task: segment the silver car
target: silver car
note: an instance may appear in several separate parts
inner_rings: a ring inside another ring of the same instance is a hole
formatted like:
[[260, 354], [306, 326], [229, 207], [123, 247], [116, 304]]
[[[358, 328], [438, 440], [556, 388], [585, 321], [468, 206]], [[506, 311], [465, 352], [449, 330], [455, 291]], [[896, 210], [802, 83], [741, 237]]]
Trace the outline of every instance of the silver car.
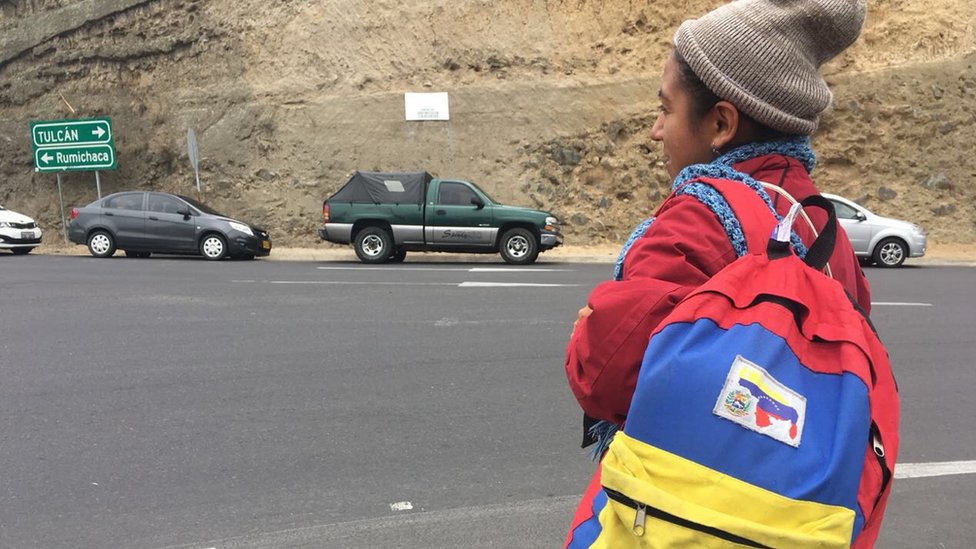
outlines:
[[854, 202], [842, 197], [826, 193], [821, 194], [833, 203], [838, 220], [846, 232], [857, 256], [867, 262], [872, 262], [881, 267], [899, 267], [908, 257], [920, 257], [925, 254], [927, 243], [926, 235], [921, 227], [909, 222], [876, 215]]

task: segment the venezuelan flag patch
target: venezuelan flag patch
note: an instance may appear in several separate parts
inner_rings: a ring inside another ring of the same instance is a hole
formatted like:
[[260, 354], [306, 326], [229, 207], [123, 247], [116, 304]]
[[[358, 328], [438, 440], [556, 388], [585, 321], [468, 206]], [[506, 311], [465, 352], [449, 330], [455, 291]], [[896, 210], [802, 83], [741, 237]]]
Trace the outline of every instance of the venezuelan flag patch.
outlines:
[[714, 414], [793, 447], [799, 447], [801, 441], [806, 409], [806, 398], [778, 381], [765, 369], [738, 354], [732, 364], [725, 382], [713, 409]]

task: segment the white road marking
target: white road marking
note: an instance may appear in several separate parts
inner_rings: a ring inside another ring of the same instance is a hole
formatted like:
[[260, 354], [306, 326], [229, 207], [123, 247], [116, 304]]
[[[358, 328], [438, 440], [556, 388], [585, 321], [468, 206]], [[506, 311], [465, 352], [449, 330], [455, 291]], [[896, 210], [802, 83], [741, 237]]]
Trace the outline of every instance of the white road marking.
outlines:
[[405, 282], [378, 282], [356, 281], [308, 281], [286, 280], [271, 280], [266, 282], [272, 284], [283, 284], [300, 285], [304, 284], [321, 285], [379, 285], [402, 286], [458, 286], [457, 283], [445, 283]]
[[573, 272], [572, 269], [537, 268], [522, 268], [514, 267], [516, 268], [500, 267], [477, 267], [469, 269], [469, 272], [518, 272], [522, 273], [547, 272]]
[[358, 281], [312, 281], [290, 280], [270, 280], [266, 281], [246, 280], [232, 280], [231, 283], [262, 283], [286, 285], [359, 285], [414, 286], [442, 286], [465, 287], [578, 287], [578, 284], [532, 283], [473, 282], [445, 282], [441, 283], [433, 282], [380, 282]]
[[908, 306], [925, 307], [929, 307], [934, 306], [930, 303], [910, 302], [872, 302], [872, 306]]
[[567, 284], [545, 283], [513, 283], [491, 282], [463, 282], [457, 285], [460, 287], [573, 287], [580, 286], [577, 284]]
[[398, 502], [392, 503], [391, 502], [390, 507], [392, 511], [399, 511], [412, 510], [413, 506], [411, 502], [407, 501]]
[[927, 463], [900, 463], [896, 464], [894, 475], [895, 479], [923, 478], [927, 477], [968, 474], [976, 474], [976, 460], [968, 461], [933, 462]]
[[448, 267], [400, 267], [386, 266], [382, 267], [336, 266], [320, 266], [316, 269], [323, 270], [354, 270], [358, 271], [365, 270], [400, 271], [430, 271], [453, 272], [515, 272], [524, 273], [547, 272], [572, 272], [572, 269], [534, 268], [481, 267], [476, 267], [470, 268], [464, 267], [460, 268]]
[[408, 268], [402, 267], [392, 267], [388, 266], [384, 267], [362, 267], [320, 266], [316, 269], [323, 270], [354, 270], [358, 271], [365, 270], [371, 270], [394, 271], [398, 270], [423, 271], [439, 271], [462, 272], [466, 272], [470, 270], [469, 268], [427, 267]]

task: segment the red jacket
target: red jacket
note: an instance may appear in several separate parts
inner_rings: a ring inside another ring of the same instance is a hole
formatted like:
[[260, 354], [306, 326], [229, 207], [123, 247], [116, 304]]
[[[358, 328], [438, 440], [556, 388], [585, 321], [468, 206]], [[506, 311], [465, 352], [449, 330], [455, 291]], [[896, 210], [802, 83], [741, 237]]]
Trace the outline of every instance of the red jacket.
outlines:
[[[622, 278], [601, 283], [590, 294], [586, 303], [593, 312], [579, 322], [567, 346], [565, 367], [570, 386], [586, 415], [623, 424], [636, 383], [638, 372], [650, 334], [679, 301], [737, 258], [725, 232], [714, 213], [693, 196], [669, 197], [646, 232], [635, 241], [627, 253]], [[794, 159], [780, 155], [766, 155], [734, 165], [736, 169], [758, 180], [779, 185], [798, 201], [818, 192], [803, 166]], [[833, 278], [841, 282], [864, 310], [870, 312], [869, 287], [844, 231], [838, 226], [837, 242], [829, 263]], [[807, 213], [819, 231], [826, 222], [826, 213], [818, 208], [807, 208]], [[793, 228], [808, 247], [813, 242], [813, 234], [799, 219]], [[778, 212], [784, 216], [791, 206], [788, 200], [769, 193]]]

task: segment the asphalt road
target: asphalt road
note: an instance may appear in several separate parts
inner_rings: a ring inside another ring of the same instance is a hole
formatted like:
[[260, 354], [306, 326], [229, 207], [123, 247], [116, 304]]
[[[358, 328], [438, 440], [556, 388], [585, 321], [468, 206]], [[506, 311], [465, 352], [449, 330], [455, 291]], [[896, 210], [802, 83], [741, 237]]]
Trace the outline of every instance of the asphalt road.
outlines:
[[[114, 259], [0, 254], [0, 457], [0, 548], [358, 548], [559, 547], [579, 493], [594, 468], [578, 445], [580, 415], [562, 374], [563, 349], [576, 312], [590, 288], [609, 274], [608, 264], [547, 263], [515, 270], [501, 263], [412, 262], [371, 268], [350, 262], [211, 262], [188, 258]], [[878, 547], [973, 547], [976, 475], [925, 476], [926, 464], [976, 460], [976, 436], [969, 423], [976, 405], [972, 334], [975, 269], [962, 267], [908, 267], [897, 270], [868, 269], [874, 293], [874, 320], [892, 356], [901, 390], [903, 411], [901, 463], [924, 476], [897, 480]]]

